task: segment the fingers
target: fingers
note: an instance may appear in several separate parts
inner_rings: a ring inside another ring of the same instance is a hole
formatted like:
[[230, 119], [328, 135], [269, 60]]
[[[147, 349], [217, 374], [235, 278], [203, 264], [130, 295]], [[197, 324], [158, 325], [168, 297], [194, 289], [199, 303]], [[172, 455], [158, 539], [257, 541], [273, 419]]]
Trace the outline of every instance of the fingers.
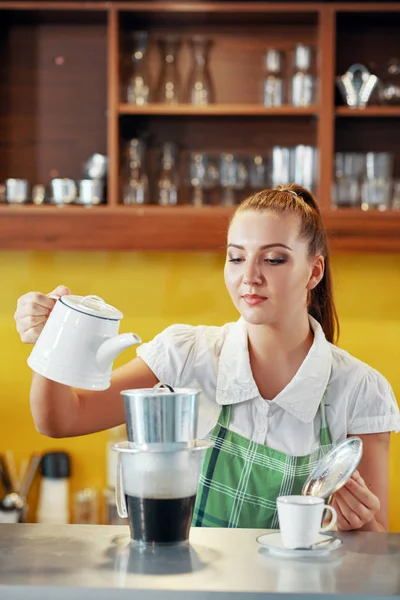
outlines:
[[70, 295], [71, 293], [70, 289], [67, 287], [63, 285], [59, 285], [48, 295], [51, 295], [61, 297], [65, 295]]
[[[34, 310], [38, 311], [38, 307], [43, 310], [44, 309], [50, 310], [54, 307], [55, 300], [44, 294], [37, 292], [30, 292], [18, 298], [17, 305], [17, 311], [23, 312], [27, 312], [29, 314], [36, 314], [31, 312]], [[32, 307], [36, 307], [33, 309]]]
[[337, 513], [337, 528], [341, 531], [348, 531], [352, 529], [352, 527], [343, 514], [340, 504], [340, 498], [338, 501], [336, 498], [336, 494], [334, 499], [333, 506], [335, 509]]
[[37, 292], [30, 292], [20, 297], [17, 302], [17, 307], [14, 316], [16, 323], [16, 327], [21, 339], [25, 343], [35, 343], [38, 338], [49, 315], [55, 304], [58, 297], [70, 294], [70, 289], [63, 285], [58, 285], [50, 294], [54, 296], [53, 298], [48, 295]]
[[17, 322], [17, 330], [20, 335], [22, 343], [35, 343], [37, 340], [46, 322], [47, 317], [35, 317], [27, 316]]
[[380, 507], [380, 502], [378, 497], [369, 490], [361, 476], [356, 472], [350, 480], [335, 495], [335, 506], [338, 510], [338, 526], [340, 530], [358, 529], [372, 520]]
[[342, 491], [347, 503], [351, 506], [358, 502], [375, 513], [380, 510], [380, 502], [378, 497], [369, 490], [361, 476], [357, 473], [356, 477], [353, 476], [340, 491]]

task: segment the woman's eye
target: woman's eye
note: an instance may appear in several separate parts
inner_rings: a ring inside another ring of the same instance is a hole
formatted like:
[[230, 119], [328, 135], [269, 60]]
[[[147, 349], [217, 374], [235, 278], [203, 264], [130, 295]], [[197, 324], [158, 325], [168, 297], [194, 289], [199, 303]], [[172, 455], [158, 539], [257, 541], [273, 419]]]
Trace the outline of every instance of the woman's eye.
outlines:
[[232, 257], [228, 259], [228, 263], [229, 262], [236, 264], [239, 264], [244, 259], [240, 258], [234, 258]]
[[285, 263], [287, 261], [284, 259], [276, 259], [268, 258], [264, 261], [271, 265], [277, 265]]

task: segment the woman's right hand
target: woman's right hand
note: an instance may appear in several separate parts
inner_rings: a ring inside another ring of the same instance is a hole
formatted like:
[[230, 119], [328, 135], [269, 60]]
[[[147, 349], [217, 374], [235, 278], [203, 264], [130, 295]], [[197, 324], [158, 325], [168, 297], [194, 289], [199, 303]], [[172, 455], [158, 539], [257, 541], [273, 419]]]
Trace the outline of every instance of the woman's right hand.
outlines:
[[60, 285], [47, 295], [36, 292], [30, 292], [20, 297], [17, 302], [17, 307], [14, 316], [17, 330], [23, 343], [34, 344], [37, 340], [41, 332], [56, 301], [52, 296], [59, 297], [70, 294], [70, 290], [66, 286]]

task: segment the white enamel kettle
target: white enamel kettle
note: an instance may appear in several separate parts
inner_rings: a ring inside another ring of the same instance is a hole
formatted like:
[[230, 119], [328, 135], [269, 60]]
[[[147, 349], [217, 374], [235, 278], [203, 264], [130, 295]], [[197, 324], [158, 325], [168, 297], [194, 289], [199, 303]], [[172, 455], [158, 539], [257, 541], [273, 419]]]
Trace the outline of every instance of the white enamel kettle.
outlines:
[[28, 359], [28, 364], [32, 370], [49, 379], [76, 388], [91, 390], [104, 390], [110, 386], [113, 360], [125, 349], [142, 342], [136, 334], [128, 333], [118, 335], [119, 325], [123, 315], [119, 310], [105, 303], [103, 299], [96, 296], [65, 295], [57, 300], [41, 333]]

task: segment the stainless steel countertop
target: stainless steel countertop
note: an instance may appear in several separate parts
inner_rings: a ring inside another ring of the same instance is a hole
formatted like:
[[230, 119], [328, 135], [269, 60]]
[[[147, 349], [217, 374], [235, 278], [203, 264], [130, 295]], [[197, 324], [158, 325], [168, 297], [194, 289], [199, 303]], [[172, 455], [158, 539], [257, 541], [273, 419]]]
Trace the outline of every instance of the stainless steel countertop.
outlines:
[[20, 524], [0, 524], [0, 600], [30, 598], [85, 599], [120, 598], [158, 600], [233, 598], [253, 600], [262, 596], [283, 600], [287, 594], [295, 594], [297, 598], [309, 598], [311, 593], [330, 598], [338, 594], [381, 598], [400, 595], [400, 534], [368, 533], [339, 533], [344, 542], [341, 548], [332, 552], [325, 558], [313, 559], [278, 559], [268, 555], [255, 541], [261, 530], [200, 528], [191, 530], [191, 545], [186, 548], [164, 548], [153, 553], [149, 550], [142, 552], [129, 545], [129, 529], [124, 526], [100, 526]]

